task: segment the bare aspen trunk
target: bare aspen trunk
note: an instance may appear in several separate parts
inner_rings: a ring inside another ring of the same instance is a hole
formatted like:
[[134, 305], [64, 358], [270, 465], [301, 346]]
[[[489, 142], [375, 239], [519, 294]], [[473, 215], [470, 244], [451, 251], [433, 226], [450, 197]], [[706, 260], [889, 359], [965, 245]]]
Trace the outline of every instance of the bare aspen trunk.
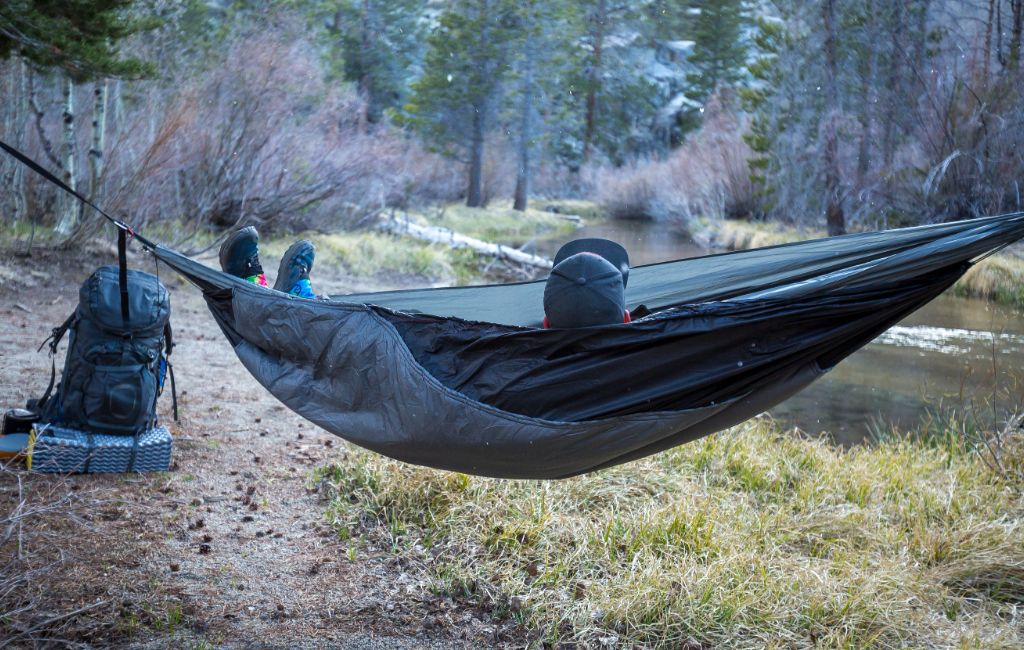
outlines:
[[824, 154], [826, 197], [826, 222], [829, 236], [845, 234], [845, 218], [842, 205], [840, 171], [839, 167], [837, 121], [838, 105], [836, 36], [835, 15], [835, 0], [826, 0], [823, 4], [823, 19], [825, 31], [824, 50], [826, 66], [826, 112], [824, 130]]
[[[27, 135], [28, 105], [27, 79], [28, 72], [27, 65], [21, 57], [15, 57], [14, 61], [15, 69], [15, 100], [16, 104], [15, 117], [16, 122], [15, 141], [18, 147], [22, 148]], [[12, 187], [15, 221], [27, 218], [27, 192], [25, 180], [25, 169], [23, 165], [15, 165]]]
[[595, 24], [592, 60], [591, 68], [588, 77], [588, 86], [585, 104], [585, 126], [582, 156], [582, 162], [587, 162], [590, 156], [596, 128], [597, 96], [602, 64], [603, 44], [607, 18], [607, 0], [600, 0], [598, 7], [598, 13]]
[[900, 108], [896, 106], [901, 75], [901, 66], [902, 56], [901, 52], [904, 21], [903, 2], [895, 2], [892, 8], [894, 15], [894, 24], [892, 28], [891, 37], [889, 71], [886, 88], [886, 94], [887, 108], [890, 112], [890, 119], [885, 120], [882, 140], [884, 165], [887, 171], [891, 169], [895, 151], [895, 133], [896, 121], [893, 117]]
[[[2, 134], [6, 137], [16, 136], [15, 123], [15, 105], [11, 102], [0, 103], [0, 112], [3, 116], [3, 129]], [[3, 187], [12, 187], [15, 169], [18, 165], [6, 156], [1, 156], [0, 161], [0, 172], [2, 176]], [[16, 84], [16, 60], [11, 60], [4, 79], [4, 91], [6, 97], [14, 97]], [[6, 196], [0, 192], [0, 220], [6, 220], [8, 216], [8, 209]], [[14, 212], [13, 199], [10, 208], [12, 215]], [[12, 144], [20, 146], [15, 138]], [[15, 215], [12, 220], [18, 220]]]
[[522, 97], [518, 146], [518, 164], [513, 209], [523, 211], [527, 208], [530, 182], [530, 154], [533, 126], [532, 115], [533, 111], [534, 73], [533, 68], [534, 58], [532, 32], [533, 24], [527, 26], [527, 31], [524, 46], [524, 67], [521, 93]]
[[62, 168], [62, 163], [59, 157], [55, 153], [53, 145], [47, 136], [43, 125], [43, 121], [45, 117], [45, 110], [39, 105], [36, 90], [36, 78], [30, 67], [28, 70], [28, 91], [29, 105], [34, 115], [34, 121], [38, 138], [45, 154], [50, 162], [57, 168]]
[[103, 171], [104, 161], [107, 106], [107, 79], [96, 83], [94, 89], [94, 104], [92, 124], [92, 145], [89, 151], [88, 159], [90, 168], [89, 183], [89, 199], [95, 202], [99, 197], [99, 186]]
[[928, 35], [927, 31], [928, 21], [928, 16], [931, 0], [921, 0], [918, 15], [918, 21], [914, 54], [914, 63], [916, 72], [913, 76], [914, 82], [920, 91], [924, 91], [925, 85], [924, 79], [925, 61], [927, 49], [927, 41]]
[[[74, 83], [70, 77], [64, 80], [63, 89], [63, 104], [62, 127], [63, 138], [62, 147], [62, 174], [64, 182], [72, 189], [76, 189], [75, 177]], [[61, 191], [58, 202], [59, 210], [58, 224], [55, 229], [56, 233], [62, 236], [66, 236], [70, 234], [77, 224], [78, 219], [79, 207], [72, 197]]]
[[469, 171], [469, 175], [466, 206], [471, 207], [482, 207], [483, 203], [482, 180], [484, 149], [484, 135], [485, 107], [481, 101], [474, 109], [472, 124]]
[[[360, 117], [360, 130], [365, 133], [369, 129], [370, 109], [372, 98], [370, 75], [364, 60], [359, 86], [360, 94], [363, 100], [363, 105]], [[363, 0], [361, 14], [361, 39], [362, 53], [363, 57], [370, 57], [369, 51], [370, 11], [369, 0]]]
[[[10, 59], [7, 78], [7, 91], [10, 98], [3, 108], [4, 120], [4, 132], [16, 148], [24, 149], [25, 127], [28, 116], [26, 88], [26, 71], [24, 61], [16, 56]], [[15, 223], [26, 217], [27, 198], [25, 193], [24, 166], [6, 156], [0, 169], [5, 169], [3, 176], [4, 186], [10, 188], [10, 218]], [[0, 200], [0, 208], [4, 208], [4, 203]]]
[[1012, 18], [1008, 62], [1007, 66], [1011, 72], [1017, 72], [1020, 66], [1022, 35], [1024, 32], [1024, 0], [1011, 0], [1011, 14]]
[[110, 127], [116, 135], [123, 122], [123, 116], [124, 110], [122, 86], [122, 81], [118, 79], [114, 81], [113, 86], [110, 92], [109, 102], [111, 106], [112, 113], [110, 121]]
[[[870, 166], [871, 146], [874, 136], [874, 129], [875, 113], [877, 106], [877, 93], [876, 89], [878, 60], [877, 48], [871, 47], [868, 52], [868, 69], [862, 80], [862, 101], [864, 106], [862, 116], [862, 132], [858, 152], [857, 187], [864, 187], [867, 174]], [[866, 30], [869, 36], [874, 34], [876, 27], [874, 0], [867, 0], [865, 9], [868, 20]]]
[[996, 0], [989, 0], [987, 17], [985, 31], [983, 61], [983, 72], [984, 82], [988, 84], [990, 76], [990, 64], [992, 53], [992, 40], [993, 22]]

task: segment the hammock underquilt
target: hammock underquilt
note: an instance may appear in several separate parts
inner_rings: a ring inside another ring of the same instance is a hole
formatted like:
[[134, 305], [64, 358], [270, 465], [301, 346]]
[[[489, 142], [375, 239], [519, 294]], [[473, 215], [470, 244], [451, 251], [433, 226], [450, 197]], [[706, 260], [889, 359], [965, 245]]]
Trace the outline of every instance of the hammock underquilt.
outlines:
[[736, 424], [784, 400], [955, 282], [975, 260], [1024, 237], [1024, 215], [1019, 214], [818, 240], [631, 268], [627, 305], [645, 305], [653, 314], [629, 324], [571, 330], [538, 329], [544, 282], [347, 295], [330, 301], [307, 301], [251, 285], [158, 246], [155, 255], [197, 284], [244, 366], [279, 400], [314, 423], [356, 444], [403, 461], [474, 474], [512, 478], [560, 478], [644, 457]]

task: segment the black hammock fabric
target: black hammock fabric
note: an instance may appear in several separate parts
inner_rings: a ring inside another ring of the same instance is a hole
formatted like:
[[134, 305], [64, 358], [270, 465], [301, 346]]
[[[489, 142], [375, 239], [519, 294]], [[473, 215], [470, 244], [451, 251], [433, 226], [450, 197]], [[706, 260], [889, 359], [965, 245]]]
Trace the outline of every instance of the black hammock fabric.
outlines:
[[561, 478], [644, 457], [742, 422], [794, 394], [860, 347], [950, 286], [977, 260], [1024, 236], [1024, 213], [846, 236], [631, 268], [627, 305], [643, 305], [652, 313], [631, 323], [578, 329], [539, 329], [544, 281], [503, 285], [355, 294], [328, 301], [303, 300], [246, 283], [157, 245], [153, 254], [200, 286], [214, 315], [245, 367], [279, 400], [317, 425], [358, 445], [407, 462], [480, 475], [511, 478]]

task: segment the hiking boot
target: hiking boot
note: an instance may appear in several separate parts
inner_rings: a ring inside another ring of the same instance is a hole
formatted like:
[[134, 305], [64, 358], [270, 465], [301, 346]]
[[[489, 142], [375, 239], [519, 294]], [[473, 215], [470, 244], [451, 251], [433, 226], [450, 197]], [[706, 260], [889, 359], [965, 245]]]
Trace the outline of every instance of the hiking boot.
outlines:
[[312, 269], [315, 257], [315, 249], [313, 243], [307, 240], [301, 240], [292, 244], [285, 253], [280, 263], [276, 280], [273, 289], [304, 298], [317, 298], [310, 286], [309, 274]]
[[222, 270], [227, 273], [261, 286], [268, 286], [259, 258], [258, 233], [254, 227], [248, 226], [233, 233], [225, 240], [220, 249], [219, 258]]

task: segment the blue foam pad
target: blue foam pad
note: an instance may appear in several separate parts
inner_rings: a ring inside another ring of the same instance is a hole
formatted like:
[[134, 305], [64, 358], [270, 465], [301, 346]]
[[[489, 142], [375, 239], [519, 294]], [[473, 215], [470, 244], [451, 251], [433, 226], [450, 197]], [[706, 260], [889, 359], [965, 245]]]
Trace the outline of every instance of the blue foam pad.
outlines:
[[29, 434], [25, 433], [14, 433], [0, 436], [0, 458], [10, 458], [25, 452], [28, 442]]
[[164, 471], [169, 470], [172, 447], [172, 439], [167, 427], [158, 426], [133, 436], [92, 433], [46, 424], [35, 424], [35, 438], [30, 451], [30, 466], [33, 471], [63, 473], [139, 472]]

